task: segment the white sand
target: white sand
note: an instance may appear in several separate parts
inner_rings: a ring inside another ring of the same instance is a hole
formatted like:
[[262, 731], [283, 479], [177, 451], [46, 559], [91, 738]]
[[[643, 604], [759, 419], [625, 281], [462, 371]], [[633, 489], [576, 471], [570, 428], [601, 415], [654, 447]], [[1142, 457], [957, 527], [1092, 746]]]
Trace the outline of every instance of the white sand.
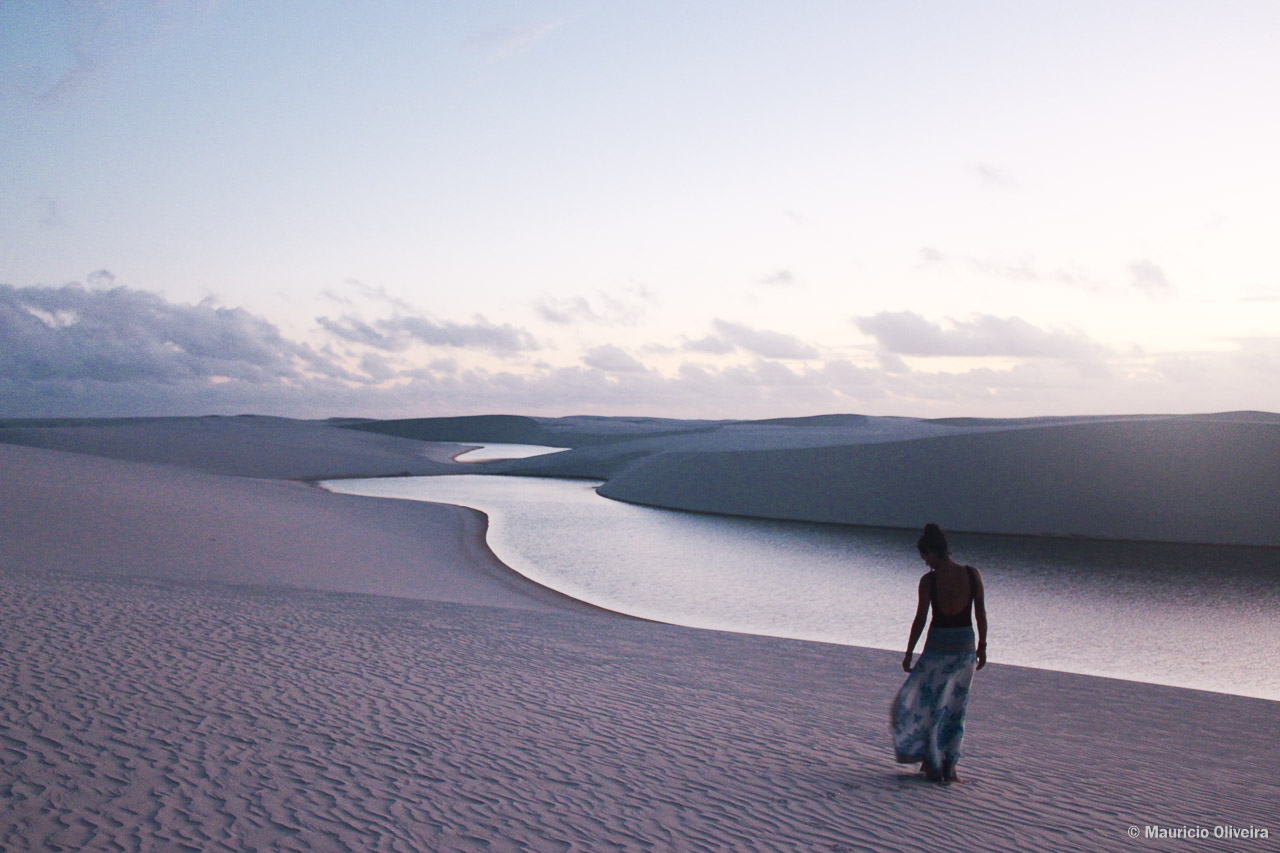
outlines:
[[450, 457], [461, 449], [440, 447], [368, 432], [340, 429], [322, 422], [258, 416], [210, 417], [194, 418], [146, 418], [99, 422], [89, 421], [67, 426], [0, 429], [0, 442], [66, 450], [112, 458], [174, 465], [207, 472], [266, 478], [319, 480], [332, 477], [381, 476], [401, 474], [440, 474]]
[[[976, 678], [960, 786], [925, 784], [892, 763], [886, 707], [902, 677], [895, 653], [694, 630], [611, 616], [547, 592], [508, 573], [477, 541], [478, 518], [467, 510], [332, 495], [301, 485], [0, 444], [0, 672], [6, 683], [0, 703], [0, 847], [6, 850], [815, 850], [1276, 849], [1280, 703], [991, 664]], [[1126, 829], [1146, 824], [1267, 827], [1270, 840], [1131, 842]], [[336, 434], [326, 456], [292, 468], [295, 476], [328, 476], [343, 469], [346, 438]], [[208, 471], [238, 439], [233, 425], [186, 453]]]
[[590, 443], [568, 453], [495, 464], [491, 470], [550, 476], [586, 476], [609, 481], [598, 491], [607, 497], [661, 507], [768, 518], [914, 528], [931, 519], [952, 531], [1280, 547], [1280, 416], [1254, 413], [1243, 415], [1065, 419], [945, 423], [899, 418], [865, 418], [834, 426], [823, 420], [786, 425], [730, 424], [693, 433], [639, 438], [610, 444]]
[[302, 483], [217, 475], [172, 467], [0, 444], [0, 542], [0, 566], [7, 571], [141, 577], [179, 581], [262, 585], [396, 596], [505, 607], [588, 607], [520, 577], [498, 561], [483, 542], [486, 518], [477, 511], [458, 507], [337, 495]]

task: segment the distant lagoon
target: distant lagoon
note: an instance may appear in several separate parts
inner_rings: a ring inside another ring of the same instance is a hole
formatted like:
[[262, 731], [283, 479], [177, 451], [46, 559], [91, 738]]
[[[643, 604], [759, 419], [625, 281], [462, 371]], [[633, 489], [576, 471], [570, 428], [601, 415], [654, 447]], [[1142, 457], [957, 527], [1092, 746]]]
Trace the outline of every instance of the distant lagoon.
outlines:
[[[904, 649], [920, 575], [926, 570], [915, 551], [916, 531], [738, 518], [634, 506], [598, 496], [595, 481], [483, 475], [330, 480], [325, 487], [341, 493], [451, 503], [480, 509], [490, 517], [489, 545], [502, 562], [536, 582], [595, 605], [635, 616], [689, 626], [898, 650]], [[1202, 689], [1280, 700], [1280, 551], [1273, 549], [1003, 536], [949, 533], [955, 558], [981, 568], [987, 588], [991, 661]], [[490, 445], [480, 458], [538, 452]]]

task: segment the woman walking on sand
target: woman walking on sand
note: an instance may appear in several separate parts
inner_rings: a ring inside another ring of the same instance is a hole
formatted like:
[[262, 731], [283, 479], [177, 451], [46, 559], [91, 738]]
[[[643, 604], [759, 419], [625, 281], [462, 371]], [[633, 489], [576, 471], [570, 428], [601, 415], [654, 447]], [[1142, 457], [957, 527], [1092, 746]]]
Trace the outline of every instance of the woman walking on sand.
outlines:
[[[921, 769], [930, 780], [944, 782], [959, 781], [955, 768], [959, 759], [968, 693], [974, 671], [985, 666], [987, 625], [982, 577], [976, 568], [958, 565], [951, 557], [945, 536], [937, 524], [927, 524], [917, 544], [921, 557], [930, 569], [919, 581], [917, 607], [902, 668], [910, 674], [893, 702], [891, 720], [896, 761], [900, 763], [921, 763]], [[931, 609], [932, 617], [922, 654], [912, 667], [912, 655]], [[977, 624], [976, 645], [973, 623]]]

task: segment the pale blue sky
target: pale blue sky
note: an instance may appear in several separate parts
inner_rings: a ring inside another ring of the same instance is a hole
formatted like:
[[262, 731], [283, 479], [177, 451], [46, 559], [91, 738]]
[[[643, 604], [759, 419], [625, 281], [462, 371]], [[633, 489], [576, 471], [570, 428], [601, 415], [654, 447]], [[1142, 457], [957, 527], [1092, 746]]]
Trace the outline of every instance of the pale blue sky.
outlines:
[[0, 332], [0, 415], [256, 410], [293, 414], [419, 415], [495, 411], [733, 417], [845, 412], [915, 415], [1013, 415], [1280, 408], [1280, 213], [1280, 4], [1268, 2], [546, 2], [0, 2]]

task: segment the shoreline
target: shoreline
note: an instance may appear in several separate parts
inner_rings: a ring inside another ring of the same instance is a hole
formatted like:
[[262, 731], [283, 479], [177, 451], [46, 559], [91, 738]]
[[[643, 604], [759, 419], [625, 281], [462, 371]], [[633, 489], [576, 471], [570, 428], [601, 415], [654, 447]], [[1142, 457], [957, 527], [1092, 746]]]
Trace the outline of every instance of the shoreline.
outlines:
[[[871, 641], [857, 637], [845, 638], [834, 636], [825, 624], [804, 621], [770, 628], [738, 624], [724, 613], [692, 612], [662, 607], [652, 601], [622, 598], [597, 588], [595, 598], [589, 589], [578, 591], [572, 577], [562, 577], [553, 572], [544, 580], [546, 566], [529, 559], [537, 550], [525, 555], [513, 543], [522, 538], [517, 536], [515, 541], [488, 543], [497, 559], [529, 581], [608, 612], [639, 619], [700, 630], [719, 631], [831, 645], [900, 652], [901, 646], [892, 640], [886, 642], [879, 636]], [[1089, 657], [1061, 661], [1045, 660], [1043, 655], [1027, 654], [1016, 639], [1010, 648], [1023, 650], [1020, 659], [1000, 661], [1002, 665], [1212, 693], [1277, 702], [1280, 698], [1273, 684], [1258, 683], [1242, 673], [1240, 679], [1186, 671], [1161, 665], [1156, 655], [1145, 666], [1108, 668], [1107, 662]], [[502, 502], [487, 503], [480, 494], [451, 495], [450, 489], [440, 495], [423, 498], [368, 492], [369, 496], [392, 500], [423, 500], [463, 507], [480, 512], [498, 511], [503, 520], [508, 518]], [[780, 524], [828, 527], [834, 523], [796, 522], [780, 519], [748, 519]], [[1217, 551], [1223, 549], [1251, 552], [1257, 550], [1248, 546], [1211, 545], [1194, 547]], [[964, 533], [973, 549], [976, 538], [1009, 539], [1008, 535]], [[900, 532], [902, 528], [868, 527], [839, 524], [840, 528], [860, 528], [876, 532]], [[1186, 543], [1137, 542], [1139, 546], [1181, 547]], [[479, 475], [461, 469], [455, 476], [496, 476], [507, 479], [512, 475]], [[575, 483], [598, 484], [599, 480], [572, 478]], [[683, 515], [685, 511], [662, 507], [650, 508]], [[728, 518], [743, 518], [716, 513], [693, 513]], [[607, 527], [608, 516], [594, 520]], [[1033, 540], [1043, 537], [1017, 536], [1013, 538]], [[899, 640], [905, 645], [905, 627]], [[604, 552], [594, 556], [608, 560]], [[1116, 544], [1108, 540], [1085, 540]], [[586, 549], [591, 543], [579, 542]], [[341, 479], [333, 484], [340, 489]]]
[[[1189, 546], [1210, 549], [1239, 549], [1280, 553], [1280, 546], [1274, 545], [1185, 540], [1144, 539], [1073, 534], [1005, 532], [992, 530], [953, 528], [948, 530], [949, 534], [1020, 540], [1043, 540], [1144, 545]], [[613, 495], [598, 493], [603, 498], [625, 504], [674, 512], [725, 518], [792, 523], [825, 527], [901, 531], [918, 531], [918, 526], [906, 526], [822, 520], [810, 520], [779, 516], [753, 515], [707, 509], [685, 508]], [[606, 482], [597, 477], [572, 475], [536, 474], [468, 471], [450, 471], [427, 474], [393, 473], [372, 475], [328, 476], [317, 478], [298, 478], [298, 482], [318, 485], [325, 480], [390, 479], [443, 476], [505, 476], [535, 479]], [[502, 460], [486, 460], [468, 464], [483, 464], [487, 461], [506, 461]]]
[[[1042, 539], [1060, 541], [1149, 545], [1190, 546], [1201, 548], [1244, 549], [1274, 552], [1280, 557], [1280, 545], [1222, 543], [1208, 541], [1145, 539], [1094, 536], [1078, 534], [1004, 532], [993, 530], [950, 528], [948, 534], [1027, 540]], [[910, 531], [918, 532], [919, 526], [905, 526], [822, 520], [810, 520], [768, 515], [751, 515], [706, 509], [675, 507], [671, 505], [600, 493], [601, 497], [627, 504], [649, 508], [716, 517], [809, 524], [839, 528], [853, 528], [873, 530]], [[497, 474], [492, 476], [517, 476]], [[559, 479], [579, 479], [575, 478], [554, 478]]]

